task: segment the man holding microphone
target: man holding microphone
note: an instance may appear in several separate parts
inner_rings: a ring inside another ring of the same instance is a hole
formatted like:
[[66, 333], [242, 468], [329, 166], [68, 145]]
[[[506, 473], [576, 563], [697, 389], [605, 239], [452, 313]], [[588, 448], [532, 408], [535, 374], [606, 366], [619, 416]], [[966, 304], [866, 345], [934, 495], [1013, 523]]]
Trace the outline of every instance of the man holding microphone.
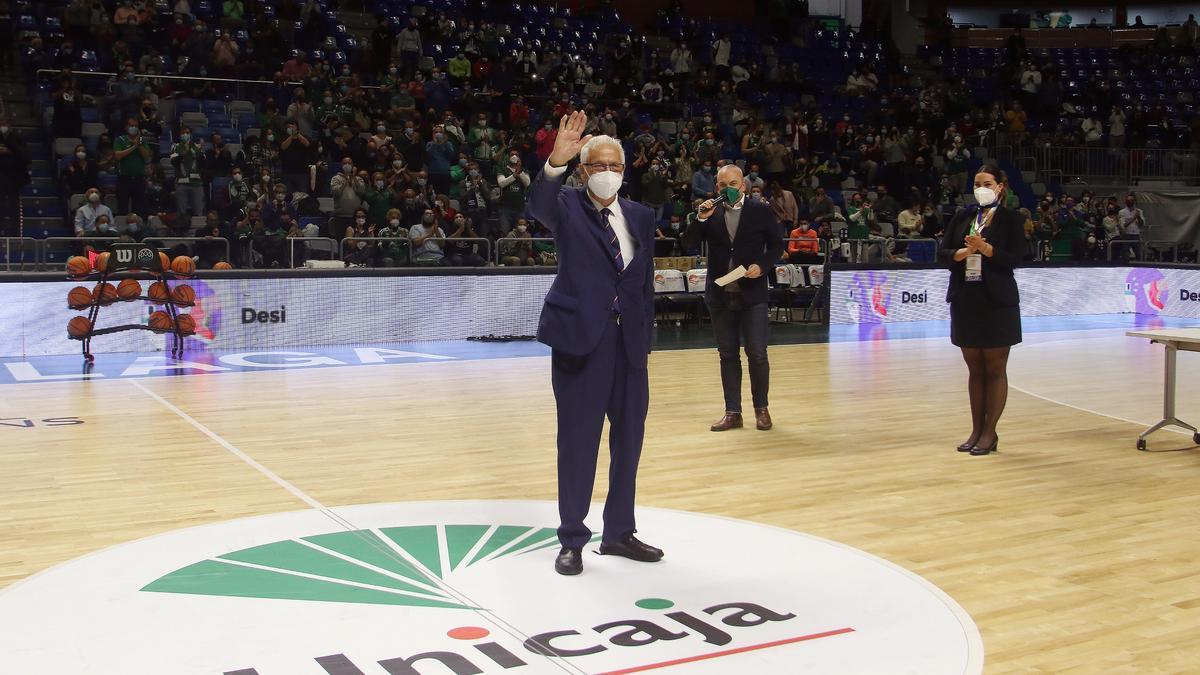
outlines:
[[[768, 330], [768, 293], [767, 272], [782, 256], [783, 242], [776, 217], [768, 204], [746, 199], [744, 178], [740, 168], [731, 162], [718, 171], [716, 185], [718, 196], [701, 204], [696, 215], [682, 236], [684, 249], [694, 248], [702, 241], [708, 243], [708, 271], [705, 296], [712, 320], [720, 359], [720, 370], [725, 402], [725, 415], [710, 428], [716, 433], [742, 427], [741, 385], [742, 373], [739, 351], [743, 344], [748, 358], [753, 402], [757, 430], [770, 430], [772, 422], [768, 409], [769, 365], [767, 354]], [[716, 282], [726, 276], [734, 278], [722, 286]]]
[[[558, 273], [546, 297], [539, 323], [538, 340], [552, 347], [551, 376], [557, 411], [558, 478], [561, 549], [554, 564], [558, 574], [575, 575], [582, 571], [582, 549], [593, 535], [584, 522], [589, 510], [604, 419], [610, 419], [610, 486], [603, 514], [603, 532], [599, 552], [642, 562], [658, 562], [664, 552], [637, 540], [634, 510], [636, 477], [643, 441], [649, 395], [647, 367], [654, 319], [654, 214], [645, 206], [618, 196], [626, 165], [623, 147], [612, 137], [584, 135], [588, 117], [580, 110], [563, 116], [547, 161], [529, 191], [528, 212], [552, 231], [558, 255]], [[562, 182], [575, 155], [579, 155], [578, 173], [585, 187], [565, 187]]]

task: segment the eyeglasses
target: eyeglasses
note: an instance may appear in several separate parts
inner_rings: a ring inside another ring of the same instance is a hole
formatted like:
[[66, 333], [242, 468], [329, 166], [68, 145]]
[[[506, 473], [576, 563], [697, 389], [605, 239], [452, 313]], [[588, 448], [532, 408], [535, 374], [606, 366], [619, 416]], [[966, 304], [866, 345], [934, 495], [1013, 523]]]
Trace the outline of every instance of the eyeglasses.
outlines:
[[623, 172], [624, 167], [624, 163], [586, 163], [581, 165], [583, 166], [593, 173], [602, 172], [604, 171]]

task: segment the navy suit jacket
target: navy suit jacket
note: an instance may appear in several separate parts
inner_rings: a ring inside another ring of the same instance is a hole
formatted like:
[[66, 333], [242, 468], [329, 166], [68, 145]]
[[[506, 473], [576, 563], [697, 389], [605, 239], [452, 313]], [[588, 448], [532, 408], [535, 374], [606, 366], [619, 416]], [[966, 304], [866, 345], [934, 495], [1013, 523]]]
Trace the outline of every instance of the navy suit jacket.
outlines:
[[601, 217], [584, 189], [563, 186], [562, 178], [547, 178], [542, 171], [532, 184], [528, 198], [528, 212], [552, 231], [555, 240], [558, 268], [557, 275], [546, 297], [539, 323], [537, 338], [554, 349], [573, 356], [584, 356], [594, 351], [611, 319], [613, 297], [618, 297], [626, 352], [632, 366], [645, 368], [651, 345], [654, 314], [654, 233], [653, 212], [643, 205], [618, 197], [621, 209], [637, 249], [624, 271], [618, 269], [609, 240], [605, 238]]

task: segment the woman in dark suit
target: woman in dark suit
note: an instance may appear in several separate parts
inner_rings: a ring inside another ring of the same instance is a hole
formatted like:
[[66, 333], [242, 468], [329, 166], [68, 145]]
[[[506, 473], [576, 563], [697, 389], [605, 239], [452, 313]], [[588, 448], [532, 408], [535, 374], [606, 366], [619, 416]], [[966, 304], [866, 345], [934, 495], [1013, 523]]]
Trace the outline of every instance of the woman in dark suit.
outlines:
[[1008, 387], [1006, 367], [1011, 346], [1022, 341], [1018, 291], [1013, 270], [1025, 253], [1024, 218], [1016, 211], [1002, 206], [1008, 187], [1005, 173], [993, 164], [984, 164], [974, 176], [974, 193], [978, 205], [960, 211], [946, 227], [940, 253], [942, 260], [949, 262], [951, 275], [946, 300], [950, 303], [951, 342], [960, 348], [969, 371], [969, 394], [972, 417], [972, 434], [957, 450], [978, 456], [996, 452], [998, 445], [996, 426], [1005, 406]]

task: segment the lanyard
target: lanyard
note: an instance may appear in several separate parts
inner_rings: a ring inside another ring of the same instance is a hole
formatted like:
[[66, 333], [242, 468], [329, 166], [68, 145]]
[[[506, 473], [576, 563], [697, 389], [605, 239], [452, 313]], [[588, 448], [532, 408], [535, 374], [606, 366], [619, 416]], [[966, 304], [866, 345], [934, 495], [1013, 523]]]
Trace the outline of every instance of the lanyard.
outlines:
[[[970, 230], [970, 236], [977, 236], [983, 228], [984, 218], [987, 209], [981, 208], [975, 221]], [[987, 221], [990, 225], [990, 216]]]

